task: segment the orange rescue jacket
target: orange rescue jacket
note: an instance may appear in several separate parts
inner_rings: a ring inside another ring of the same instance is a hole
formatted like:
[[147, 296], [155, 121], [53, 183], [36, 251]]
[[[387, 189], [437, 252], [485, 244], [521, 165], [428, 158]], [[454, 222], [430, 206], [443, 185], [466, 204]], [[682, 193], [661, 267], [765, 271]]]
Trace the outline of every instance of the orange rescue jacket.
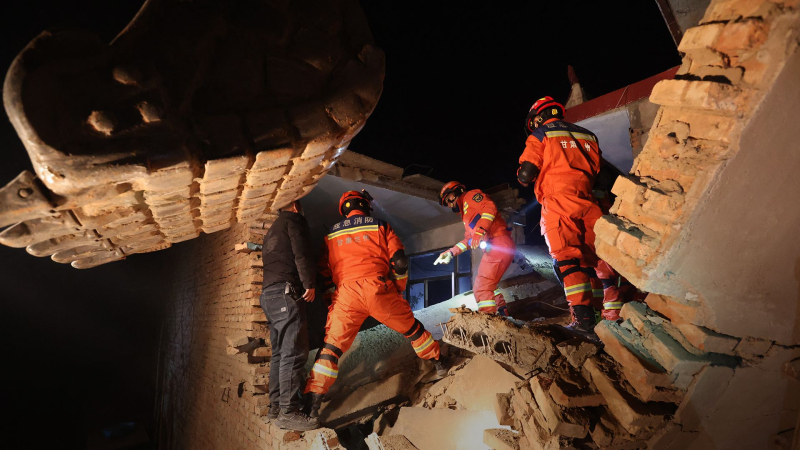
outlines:
[[519, 160], [520, 164], [527, 161], [535, 165], [540, 171], [535, 183], [535, 195], [540, 202], [556, 192], [572, 193], [587, 198], [591, 197], [594, 180], [600, 169], [601, 153], [596, 135], [590, 131], [574, 124], [557, 119], [550, 119], [540, 126], [527, 138], [525, 148]]
[[480, 190], [476, 189], [465, 192], [456, 200], [460, 207], [462, 221], [465, 227], [465, 238], [449, 250], [455, 255], [458, 255], [469, 248], [469, 242], [473, 237], [476, 232], [493, 237], [500, 235], [511, 236], [506, 223], [503, 218], [499, 216], [495, 203], [484, 193]]
[[338, 286], [343, 282], [372, 278], [385, 277], [392, 280], [400, 293], [405, 290], [408, 274], [396, 275], [391, 268], [390, 259], [398, 251], [404, 249], [402, 243], [389, 224], [381, 219], [370, 217], [354, 211], [352, 215], [333, 226], [326, 237], [319, 265], [323, 276], [332, 276], [334, 284]]

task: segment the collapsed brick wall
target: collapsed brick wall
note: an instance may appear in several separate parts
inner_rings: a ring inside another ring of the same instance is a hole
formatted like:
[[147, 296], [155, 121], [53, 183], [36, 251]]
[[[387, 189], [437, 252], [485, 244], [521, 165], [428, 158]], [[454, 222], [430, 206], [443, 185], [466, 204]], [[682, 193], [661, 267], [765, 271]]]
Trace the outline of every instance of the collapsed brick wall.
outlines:
[[206, 235], [176, 248], [174, 273], [173, 300], [166, 308], [160, 355], [158, 414], [160, 449], [264, 449], [307, 448], [307, 441], [318, 435], [305, 436], [279, 429], [263, 419], [269, 407], [267, 392], [270, 351], [266, 318], [259, 304], [262, 279], [261, 258], [258, 252], [242, 252], [242, 243], [262, 241], [271, 221], [260, 220], [251, 226], [237, 225], [222, 233]]
[[[597, 222], [597, 253], [643, 290], [669, 295], [690, 306], [704, 307], [702, 294], [697, 286], [676, 277], [679, 255], [696, 218], [710, 210], [706, 200], [724, 178], [726, 168], [741, 150], [743, 132], [788, 60], [796, 52], [800, 30], [800, 13], [797, 9], [798, 1], [736, 0], [717, 0], [712, 2], [699, 26], [688, 30], [678, 49], [686, 55], [676, 79], [661, 81], [654, 89], [649, 101], [662, 105], [643, 151], [637, 158], [631, 171], [632, 177], [619, 179], [612, 190], [618, 198], [609, 215]], [[708, 320], [703, 325], [714, 327], [713, 321]], [[747, 148], [747, 152], [758, 152], [759, 148]], [[757, 202], [762, 199], [742, 199]]]
[[[800, 336], [796, 324], [798, 295], [796, 258], [800, 247], [790, 237], [800, 215], [796, 202], [782, 199], [798, 189], [796, 146], [791, 136], [797, 115], [800, 19], [799, 1], [713, 0], [700, 25], [687, 31], [678, 49], [686, 55], [675, 80], [664, 80], [655, 87], [649, 101], [662, 105], [643, 151], [636, 159], [630, 177], [619, 179], [612, 190], [618, 197], [610, 215], [597, 222], [597, 252], [637, 286], [651, 293], [642, 305], [625, 305], [620, 323], [602, 322], [596, 329], [616, 367], [617, 385], [627, 392], [625, 404], [638, 406], [666, 402], [678, 407], [647, 444], [649, 448], [786, 448], [794, 435], [800, 399], [800, 386], [790, 378], [800, 355]], [[622, 414], [614, 416], [628, 432], [638, 438]]]

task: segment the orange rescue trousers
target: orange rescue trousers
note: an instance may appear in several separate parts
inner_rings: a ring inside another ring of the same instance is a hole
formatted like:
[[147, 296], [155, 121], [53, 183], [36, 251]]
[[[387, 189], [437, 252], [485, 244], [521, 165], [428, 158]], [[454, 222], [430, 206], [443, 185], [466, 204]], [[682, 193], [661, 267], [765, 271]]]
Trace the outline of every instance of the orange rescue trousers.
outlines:
[[619, 319], [619, 312], [624, 304], [633, 301], [637, 301], [639, 292], [627, 279], [623, 277], [605, 261], [600, 260], [596, 268], [597, 275], [602, 284], [604, 292], [603, 307], [603, 318], [610, 320], [615, 320]]
[[481, 259], [473, 288], [475, 298], [480, 312], [491, 313], [496, 313], [498, 309], [506, 305], [502, 294], [495, 291], [500, 280], [513, 261], [516, 247], [510, 236], [499, 235], [489, 239], [490, 247], [484, 253]]
[[595, 242], [594, 225], [603, 213], [594, 201], [579, 194], [565, 193], [556, 193], [542, 200], [542, 210], [541, 227], [552, 257], [556, 261], [557, 269], [561, 274], [567, 300], [571, 306], [582, 305], [590, 305], [602, 311], [603, 291], [600, 279], [590, 276], [591, 269], [597, 266], [599, 260], [595, 252], [594, 240]]
[[367, 317], [371, 316], [391, 329], [402, 334], [409, 340], [417, 355], [424, 359], [439, 359], [441, 349], [432, 336], [413, 315], [409, 303], [402, 298], [392, 283], [376, 277], [344, 282], [337, 286], [329, 311], [326, 326], [325, 344], [318, 355], [304, 391], [326, 394], [338, 377], [338, 358], [350, 348], [362, 324]]

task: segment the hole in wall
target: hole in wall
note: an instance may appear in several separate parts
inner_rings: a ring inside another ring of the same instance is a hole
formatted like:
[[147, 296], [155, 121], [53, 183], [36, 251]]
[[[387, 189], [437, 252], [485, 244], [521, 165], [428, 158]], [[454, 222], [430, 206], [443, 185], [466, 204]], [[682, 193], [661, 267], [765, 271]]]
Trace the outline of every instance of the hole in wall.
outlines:
[[483, 347], [489, 343], [488, 335], [482, 332], [475, 332], [471, 337], [472, 344], [477, 347]]
[[467, 335], [464, 329], [459, 327], [456, 327], [451, 330], [452, 337], [453, 336], [459, 339], [464, 339]]
[[499, 341], [493, 345], [493, 348], [496, 353], [503, 354], [507, 354], [511, 352], [511, 346], [509, 342], [507, 341]]

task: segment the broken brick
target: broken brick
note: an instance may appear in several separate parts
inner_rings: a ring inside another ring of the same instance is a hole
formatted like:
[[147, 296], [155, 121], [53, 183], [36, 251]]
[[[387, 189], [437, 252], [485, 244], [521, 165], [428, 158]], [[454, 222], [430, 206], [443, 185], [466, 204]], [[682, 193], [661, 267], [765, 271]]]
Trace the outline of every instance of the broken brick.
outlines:
[[698, 109], [712, 111], [718, 114], [732, 114], [744, 109], [747, 97], [740, 88], [731, 85], [709, 81], [674, 80], [662, 80], [654, 87], [650, 97], [650, 101], [659, 105]]
[[674, 386], [672, 376], [664, 371], [641, 344], [639, 336], [631, 336], [629, 331], [610, 321], [603, 321], [595, 327], [596, 333], [605, 345], [604, 350], [620, 364], [625, 378], [635, 390], [640, 399], [644, 401], [679, 402], [684, 394]]
[[695, 306], [690, 304], [680, 302], [673, 298], [651, 293], [646, 298], [644, 302], [649, 307], [667, 317], [675, 324], [686, 323], [695, 323], [700, 315], [699, 309], [699, 305]]
[[575, 438], [584, 438], [588, 432], [588, 418], [586, 417], [576, 409], [566, 409], [555, 403], [549, 393], [550, 386], [553, 381], [540, 375], [532, 378], [530, 382], [535, 400], [539, 410], [544, 417], [547, 426], [550, 432], [557, 435]]
[[560, 343], [556, 346], [559, 351], [573, 367], [577, 368], [581, 366], [589, 356], [594, 355], [597, 351], [597, 345], [584, 339], [578, 338], [574, 338]]
[[691, 381], [692, 377], [700, 371], [702, 367], [713, 362], [719, 364], [734, 366], [736, 363], [735, 359], [724, 355], [708, 354], [697, 355], [688, 351], [677, 341], [665, 332], [663, 328], [646, 319], [647, 309], [644, 304], [637, 302], [632, 302], [624, 305], [621, 311], [621, 316], [630, 322], [643, 337], [643, 345], [665, 370], [674, 376], [676, 386], [680, 388], [686, 388]]
[[768, 33], [768, 26], [760, 19], [750, 19], [746, 20], [734, 22], [726, 24], [714, 46], [719, 51], [728, 54], [733, 54], [743, 49], [750, 49], [758, 47], [766, 40]]
[[550, 386], [549, 391], [550, 395], [555, 402], [559, 405], [566, 408], [576, 408], [600, 406], [606, 404], [602, 395], [592, 389], [588, 386], [581, 388], [560, 378], [556, 378]]
[[495, 398], [494, 409], [497, 416], [498, 423], [501, 425], [505, 425], [509, 426], [513, 425], [513, 420], [512, 415], [510, 409], [510, 402], [511, 394], [497, 393]]
[[634, 438], [625, 430], [607, 409], [603, 409], [599, 419], [590, 431], [593, 442], [602, 448], [628, 448], [623, 445], [634, 442]]
[[[447, 390], [447, 394], [453, 398], [460, 405], [467, 409], [474, 410], [492, 410], [497, 393], [507, 393], [513, 388], [516, 382], [520, 381], [518, 377], [508, 372], [494, 360], [482, 355], [476, 355], [464, 368], [457, 372]], [[490, 384], [486, 385], [486, 380], [493, 380]]]
[[642, 204], [644, 200], [642, 197], [646, 188], [647, 187], [640, 184], [628, 177], [620, 176], [616, 180], [612, 188], [612, 193], [622, 200], [636, 204]]
[[[596, 222], [594, 230], [598, 239], [609, 245], [614, 246], [618, 238], [622, 228], [620, 227], [618, 217], [607, 215], [602, 217]], [[623, 201], [618, 198], [616, 202], [618, 204]]]
[[619, 422], [625, 430], [634, 435], [645, 433], [659, 424], [664, 420], [664, 416], [669, 411], [659, 404], [646, 404], [637, 399], [621, 387], [612, 368], [599, 357], [595, 356], [588, 359], [584, 367], [590, 376], [591, 380], [606, 400], [608, 409]]
[[716, 353], [731, 354], [738, 343], [739, 339], [718, 333], [703, 327], [693, 325], [689, 323], [683, 323], [681, 324], [675, 324], [675, 326], [691, 345], [703, 351]]
[[531, 392], [526, 386], [521, 388], [516, 388], [512, 391], [511, 404], [517, 418], [522, 421], [528, 417], [533, 413], [533, 409], [532, 405], [533, 401], [533, 397]]
[[758, 17], [767, 17], [777, 10], [777, 6], [773, 2], [761, 0], [718, 0], [711, 3], [700, 23], [703, 24], [710, 22], [718, 22], [734, 20], [739, 18]]
[[482, 442], [494, 450], [519, 450], [520, 448], [518, 435], [512, 431], [503, 429], [485, 429]]
[[717, 115], [712, 115], [699, 111], [676, 107], [663, 107], [658, 126], [672, 122], [681, 122], [689, 124], [690, 130], [690, 136], [695, 138], [728, 143], [737, 141], [743, 125], [737, 118]]
[[712, 23], [709, 24], [693, 27], [686, 31], [678, 47], [679, 52], [690, 53], [699, 49], [704, 49], [711, 48], [721, 33], [724, 26], [722, 23]]

